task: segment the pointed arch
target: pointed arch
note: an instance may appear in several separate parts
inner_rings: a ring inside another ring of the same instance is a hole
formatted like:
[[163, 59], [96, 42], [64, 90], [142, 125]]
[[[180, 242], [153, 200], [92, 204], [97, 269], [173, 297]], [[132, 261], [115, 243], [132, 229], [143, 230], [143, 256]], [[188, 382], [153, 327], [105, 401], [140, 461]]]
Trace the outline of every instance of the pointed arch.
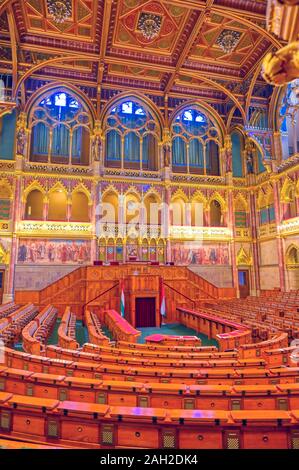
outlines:
[[131, 100], [135, 101], [140, 102], [141, 105], [145, 107], [148, 111], [153, 113], [156, 119], [159, 124], [160, 130], [160, 139], [162, 139], [162, 131], [165, 125], [164, 118], [160, 110], [153, 101], [146, 96], [138, 92], [121, 92], [112, 98], [107, 102], [103, 108], [101, 114], [100, 119], [104, 124], [109, 111], [115, 107], [119, 102], [123, 102]]
[[243, 210], [247, 212], [248, 210], [248, 202], [242, 193], [238, 193], [234, 200], [234, 204], [235, 210]]
[[0, 199], [12, 199], [13, 197], [13, 191], [12, 186], [7, 179], [8, 178], [1, 178], [0, 181]]
[[227, 211], [227, 204], [223, 196], [217, 191], [216, 191], [210, 196], [209, 201], [210, 205], [212, 201], [215, 200], [220, 204], [222, 212], [223, 211]]
[[51, 186], [48, 190], [48, 195], [56, 191], [62, 192], [66, 194], [67, 197], [69, 195], [68, 190], [65, 186], [64, 184], [59, 181], [57, 182], [55, 182], [53, 186]]
[[36, 180], [31, 183], [23, 190], [22, 195], [22, 202], [25, 203], [28, 195], [31, 191], [36, 190], [40, 191], [43, 195], [45, 199], [46, 197], [46, 190], [44, 186], [38, 181]]
[[282, 186], [280, 194], [280, 201], [285, 203], [289, 203], [293, 201], [295, 196], [295, 191], [296, 187], [295, 186], [295, 182], [288, 177], [286, 177]]
[[188, 198], [186, 194], [182, 188], [178, 188], [174, 193], [172, 193], [171, 197], [171, 201], [172, 201], [177, 198], [181, 198], [186, 203], [188, 202]]
[[81, 192], [79, 193], [84, 193], [88, 200], [88, 204], [90, 205], [94, 204], [93, 203], [90, 191], [87, 188], [81, 181], [80, 183], [76, 185], [74, 189], [72, 191], [72, 195]]
[[69, 194], [65, 186], [59, 181], [54, 184], [48, 191], [48, 219], [56, 221], [67, 221], [67, 207], [69, 198]]
[[126, 190], [124, 194], [125, 198], [126, 198], [130, 195], [135, 195], [138, 200], [138, 202], [141, 202], [141, 195], [137, 188], [136, 187], [132, 185]]
[[242, 247], [241, 247], [238, 252], [237, 255], [237, 266], [251, 266], [253, 263], [252, 257], [250, 253], [249, 253]]
[[0, 264], [9, 265], [10, 259], [10, 252], [8, 248], [7, 251], [1, 242], [0, 241]]
[[299, 265], [299, 246], [293, 243], [288, 247], [288, 248], [286, 252], [286, 265], [289, 267], [298, 267]]
[[39, 181], [34, 181], [24, 190], [22, 196], [22, 200], [25, 206], [25, 210], [24, 215], [25, 219], [30, 220], [42, 220], [43, 218], [44, 205], [47, 200], [46, 192], [45, 188], [41, 185]]

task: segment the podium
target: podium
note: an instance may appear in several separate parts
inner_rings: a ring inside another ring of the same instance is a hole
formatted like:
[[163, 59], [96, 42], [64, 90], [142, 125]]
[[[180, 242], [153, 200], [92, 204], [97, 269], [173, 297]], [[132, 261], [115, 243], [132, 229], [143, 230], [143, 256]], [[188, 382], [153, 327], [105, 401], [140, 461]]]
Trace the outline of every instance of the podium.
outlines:
[[128, 308], [129, 320], [132, 325], [136, 328], [141, 327], [160, 327], [160, 275], [156, 275], [136, 274], [134, 275], [129, 275], [126, 282], [127, 288], [126, 296]]

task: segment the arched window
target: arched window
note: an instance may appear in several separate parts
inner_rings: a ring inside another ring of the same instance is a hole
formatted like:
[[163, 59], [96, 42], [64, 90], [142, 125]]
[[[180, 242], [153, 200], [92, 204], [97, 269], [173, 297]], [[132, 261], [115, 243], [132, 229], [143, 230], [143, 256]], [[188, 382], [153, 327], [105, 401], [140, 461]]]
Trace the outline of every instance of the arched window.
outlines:
[[291, 266], [295, 266], [299, 265], [299, 248], [298, 248], [294, 246], [288, 250], [287, 259], [287, 264]]
[[238, 228], [245, 228], [248, 226], [248, 222], [247, 209], [245, 201], [240, 198], [236, 200], [235, 205], [235, 226]]
[[4, 102], [5, 100], [5, 84], [3, 79], [0, 79], [0, 101]]
[[219, 149], [220, 143], [220, 137], [218, 128], [212, 120], [200, 110], [195, 107], [193, 108], [187, 108], [180, 112], [175, 118], [172, 124], [172, 166], [174, 172], [187, 172], [199, 174], [203, 174], [220, 175]]
[[89, 210], [88, 199], [85, 193], [81, 191], [77, 191], [72, 194], [72, 202], [71, 219], [72, 221], [83, 222], [88, 222], [89, 220]]
[[284, 219], [286, 219], [293, 218], [297, 216], [297, 208], [295, 191], [295, 187], [292, 185], [290, 185], [285, 198], [284, 209]]
[[231, 136], [232, 144], [232, 160], [233, 176], [236, 177], [243, 177], [244, 175], [243, 153], [244, 151], [244, 139], [242, 135], [239, 131], [235, 130], [237, 131], [232, 132]]
[[110, 130], [106, 135], [106, 165], [109, 166], [114, 166], [114, 162], [115, 163], [117, 167], [117, 162], [121, 163], [122, 147], [121, 138], [121, 134], [116, 130]]
[[142, 165], [144, 169], [151, 170], [156, 170], [158, 167], [158, 142], [157, 138], [154, 134], [150, 133], [148, 133], [143, 137], [142, 158]]
[[186, 210], [186, 204], [184, 200], [180, 197], [176, 197], [172, 200], [171, 204], [170, 211], [171, 224], [175, 226], [185, 226], [186, 217], [186, 213], [185, 208]]
[[49, 200], [48, 217], [49, 220], [58, 221], [66, 221], [67, 217], [67, 197], [64, 191], [57, 189], [59, 190], [52, 191], [49, 196]]
[[106, 138], [105, 157], [106, 166], [113, 167], [133, 169], [158, 170], [158, 147], [160, 127], [150, 111], [135, 100], [128, 100], [124, 102], [120, 102], [109, 110], [104, 122], [104, 129]]
[[132, 224], [132, 225], [140, 223], [140, 218], [141, 206], [140, 201], [136, 195], [134, 194], [128, 194], [126, 197], [126, 223], [128, 224]]
[[278, 123], [281, 131], [282, 147], [282, 151], [283, 159], [286, 159], [299, 151], [299, 95], [298, 91], [299, 87], [299, 79], [292, 81], [288, 86], [282, 99], [278, 117]]
[[220, 203], [216, 200], [212, 200], [210, 206], [210, 225], [213, 227], [219, 227], [223, 225], [222, 216], [222, 212]]
[[186, 167], [187, 163], [187, 158], [186, 143], [183, 138], [179, 137], [175, 137], [173, 140], [172, 144], [173, 160], [173, 165], [177, 167]]
[[161, 209], [159, 206], [159, 202], [157, 197], [153, 194], [150, 194], [145, 197], [144, 202], [144, 210], [145, 212], [144, 217], [144, 221], [147, 221], [148, 226], [149, 225], [160, 225], [161, 223]]
[[125, 135], [124, 146], [124, 150], [125, 160], [129, 163], [134, 163], [134, 162], [138, 163], [140, 160], [140, 142], [139, 138], [137, 134], [133, 132], [129, 132], [129, 133]]
[[30, 159], [31, 161], [67, 164], [77, 164], [84, 165], [89, 164], [90, 144], [90, 135], [91, 119], [89, 114], [82, 103], [77, 98], [66, 92], [61, 91], [55, 92], [44, 98], [32, 109], [31, 116], [30, 125], [32, 129], [31, 140]]
[[44, 197], [42, 193], [42, 192], [37, 189], [33, 189], [27, 196], [25, 210], [25, 219], [30, 220], [42, 220], [43, 218], [43, 207], [44, 203], [43, 201]]
[[118, 224], [118, 220], [119, 204], [118, 196], [116, 193], [112, 192], [107, 192], [103, 197], [102, 201], [101, 222], [105, 224]]
[[5, 220], [10, 219], [11, 208], [12, 196], [12, 192], [10, 188], [1, 182], [0, 183], [0, 214], [1, 212], [0, 218]]

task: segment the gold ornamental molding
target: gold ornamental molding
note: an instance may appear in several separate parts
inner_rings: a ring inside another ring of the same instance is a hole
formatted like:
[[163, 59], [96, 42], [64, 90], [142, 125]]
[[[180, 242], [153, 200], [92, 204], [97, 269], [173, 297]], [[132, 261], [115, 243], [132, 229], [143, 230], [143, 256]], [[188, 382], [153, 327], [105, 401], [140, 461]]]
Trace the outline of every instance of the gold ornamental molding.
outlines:
[[238, 227], [236, 228], [235, 229], [235, 239], [239, 241], [239, 240], [250, 241], [252, 240], [251, 231], [251, 229], [249, 228], [242, 228]]
[[266, 224], [268, 225], [263, 225], [259, 227], [258, 228], [258, 238], [263, 239], [268, 238], [272, 238], [276, 236], [277, 234], [277, 229], [276, 224]]
[[299, 235], [299, 217], [296, 217], [282, 222], [282, 223], [279, 227], [279, 231], [281, 235]]
[[30, 236], [37, 237], [52, 237], [75, 238], [91, 238], [93, 235], [93, 228], [91, 223], [60, 222], [34, 221], [22, 221], [17, 224], [17, 237], [26, 237]]
[[0, 220], [0, 235], [4, 235], [7, 236], [7, 235], [11, 235], [12, 231], [12, 221], [10, 220]]
[[175, 226], [171, 226], [170, 229], [170, 238], [174, 240], [184, 240], [205, 241], [209, 240], [225, 241], [230, 241], [233, 237], [230, 229], [226, 227], [197, 227]]

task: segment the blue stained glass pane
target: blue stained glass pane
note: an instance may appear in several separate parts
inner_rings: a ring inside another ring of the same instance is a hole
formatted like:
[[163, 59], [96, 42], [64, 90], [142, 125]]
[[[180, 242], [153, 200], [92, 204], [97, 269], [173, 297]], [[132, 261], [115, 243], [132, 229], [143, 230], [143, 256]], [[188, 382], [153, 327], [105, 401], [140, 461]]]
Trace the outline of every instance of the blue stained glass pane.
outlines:
[[192, 111], [190, 110], [186, 111], [185, 111], [183, 115], [183, 120], [187, 121], [191, 121], [193, 120]]
[[55, 106], [62, 107], [66, 107], [66, 95], [65, 93], [55, 94]]
[[122, 112], [126, 114], [132, 114], [133, 108], [133, 103], [131, 102], [127, 102], [122, 104]]

